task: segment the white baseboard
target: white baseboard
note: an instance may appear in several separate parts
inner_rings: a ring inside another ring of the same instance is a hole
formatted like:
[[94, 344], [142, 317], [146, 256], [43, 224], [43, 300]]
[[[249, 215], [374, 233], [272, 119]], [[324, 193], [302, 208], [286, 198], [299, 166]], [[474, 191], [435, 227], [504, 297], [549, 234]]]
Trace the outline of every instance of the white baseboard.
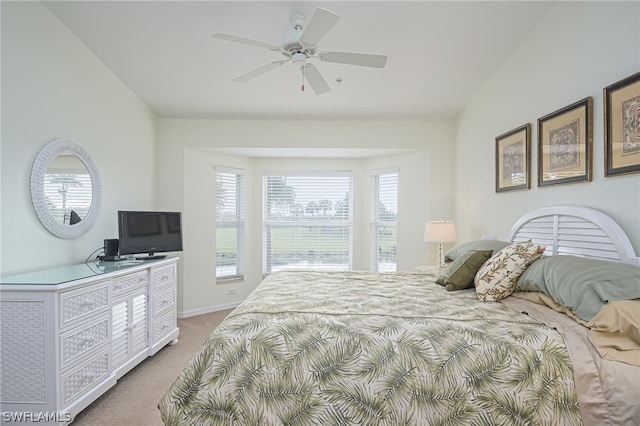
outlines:
[[236, 308], [242, 302], [234, 302], [221, 305], [217, 305], [203, 308], [192, 310], [180, 312], [177, 313], [177, 318], [187, 318], [199, 315], [230, 309]]

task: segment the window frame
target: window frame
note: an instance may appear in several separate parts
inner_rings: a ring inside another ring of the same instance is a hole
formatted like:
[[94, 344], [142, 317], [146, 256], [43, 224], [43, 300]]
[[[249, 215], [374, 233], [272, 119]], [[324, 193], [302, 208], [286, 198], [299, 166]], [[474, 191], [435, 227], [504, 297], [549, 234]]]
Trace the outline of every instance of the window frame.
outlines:
[[[372, 240], [371, 247], [371, 262], [370, 266], [372, 271], [377, 272], [390, 272], [397, 271], [397, 253], [398, 221], [397, 222], [398, 211], [395, 212], [395, 220], [384, 220], [380, 218], [380, 211], [379, 207], [380, 199], [380, 176], [395, 175], [396, 179], [395, 198], [396, 196], [396, 211], [398, 208], [400, 173], [398, 168], [389, 168], [387, 169], [375, 170], [371, 172], [371, 199], [370, 216], [371, 236]], [[395, 261], [395, 269], [380, 271], [380, 242], [379, 233], [381, 228], [395, 228], [395, 246], [396, 248], [394, 257]]]
[[[353, 266], [353, 253], [354, 249], [353, 244], [354, 221], [353, 214], [353, 199], [354, 177], [352, 171], [329, 170], [325, 171], [288, 171], [264, 172], [262, 175], [262, 197], [261, 201], [262, 205], [262, 220], [261, 224], [262, 240], [262, 275], [266, 276], [273, 272], [284, 270], [295, 270], [299, 268], [281, 268], [273, 270], [273, 257], [270, 255], [271, 251], [269, 247], [270, 239], [268, 233], [270, 227], [284, 226], [295, 227], [316, 227], [320, 226], [329, 227], [346, 227], [348, 231], [348, 246], [347, 263], [345, 269], [326, 269], [329, 270], [352, 270]], [[296, 177], [343, 177], [348, 178], [348, 217], [343, 220], [336, 219], [325, 222], [318, 220], [293, 220], [289, 221], [280, 219], [278, 220], [268, 219], [267, 192], [267, 177], [279, 178]]]
[[[244, 242], [245, 236], [245, 223], [246, 225], [245, 210], [246, 178], [245, 171], [242, 169], [219, 166], [214, 167], [216, 179], [216, 216], [215, 220], [216, 226], [216, 283], [226, 283], [240, 281], [244, 280], [245, 268], [245, 246]], [[218, 275], [219, 262], [218, 255], [219, 229], [227, 228], [236, 229], [236, 251], [235, 274]], [[218, 215], [218, 174], [235, 175], [235, 220], [219, 220]]]

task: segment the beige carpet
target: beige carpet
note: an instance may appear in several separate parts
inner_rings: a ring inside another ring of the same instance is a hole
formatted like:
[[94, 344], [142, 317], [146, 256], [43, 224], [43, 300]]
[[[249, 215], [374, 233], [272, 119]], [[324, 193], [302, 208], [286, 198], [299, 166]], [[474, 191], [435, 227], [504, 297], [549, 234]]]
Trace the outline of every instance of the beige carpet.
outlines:
[[179, 344], [172, 346], [167, 346], [152, 357], [148, 358], [119, 380], [117, 384], [79, 414], [73, 422], [72, 426], [93, 425], [97, 426], [118, 425], [124, 426], [147, 425], [162, 425], [157, 403], [181, 371], [184, 365], [191, 360], [204, 341], [213, 330], [232, 310], [226, 310], [218, 312], [178, 320], [178, 325], [180, 329]]

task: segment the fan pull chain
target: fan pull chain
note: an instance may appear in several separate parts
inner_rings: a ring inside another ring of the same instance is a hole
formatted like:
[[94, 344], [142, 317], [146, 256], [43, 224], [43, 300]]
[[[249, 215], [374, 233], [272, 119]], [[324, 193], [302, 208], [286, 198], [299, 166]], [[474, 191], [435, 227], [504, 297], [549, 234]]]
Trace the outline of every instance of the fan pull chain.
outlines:
[[301, 74], [302, 74], [301, 91], [304, 92], [304, 71], [305, 69], [304, 64], [301, 68], [302, 72]]

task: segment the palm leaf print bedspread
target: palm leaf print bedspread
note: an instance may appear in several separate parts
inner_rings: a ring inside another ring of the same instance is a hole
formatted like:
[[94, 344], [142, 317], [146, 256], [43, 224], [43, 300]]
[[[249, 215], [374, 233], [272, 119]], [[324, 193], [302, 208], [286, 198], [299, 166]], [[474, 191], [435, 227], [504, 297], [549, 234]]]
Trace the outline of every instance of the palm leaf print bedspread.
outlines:
[[554, 330], [499, 303], [479, 303], [473, 290], [449, 292], [433, 282], [434, 276], [425, 274], [397, 273], [289, 271], [272, 274], [237, 308], [221, 323], [166, 393], [159, 405], [163, 421], [170, 425], [438, 425], [452, 424], [493, 425], [581, 425], [571, 363], [561, 336]]

